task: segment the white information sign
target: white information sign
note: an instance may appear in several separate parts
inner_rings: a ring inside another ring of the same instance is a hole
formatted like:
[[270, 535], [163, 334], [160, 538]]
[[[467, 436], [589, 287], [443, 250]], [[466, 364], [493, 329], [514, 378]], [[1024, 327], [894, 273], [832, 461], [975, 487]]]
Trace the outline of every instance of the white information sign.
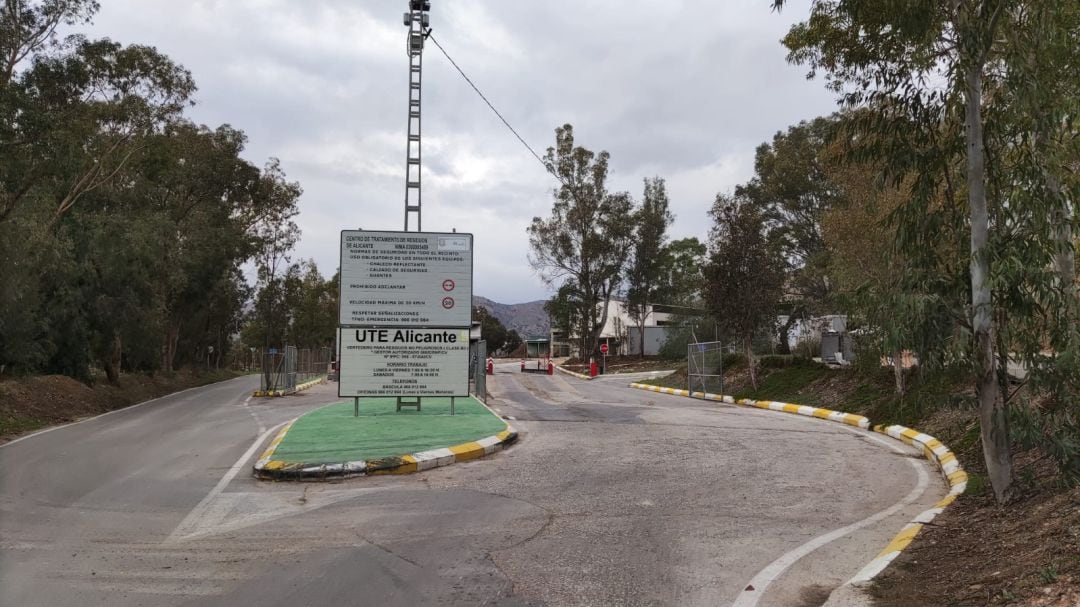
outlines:
[[469, 329], [375, 328], [341, 328], [339, 336], [340, 360], [339, 397], [396, 396], [468, 396]]
[[402, 232], [341, 231], [340, 325], [355, 326], [469, 327], [471, 322], [473, 238], [471, 234]]

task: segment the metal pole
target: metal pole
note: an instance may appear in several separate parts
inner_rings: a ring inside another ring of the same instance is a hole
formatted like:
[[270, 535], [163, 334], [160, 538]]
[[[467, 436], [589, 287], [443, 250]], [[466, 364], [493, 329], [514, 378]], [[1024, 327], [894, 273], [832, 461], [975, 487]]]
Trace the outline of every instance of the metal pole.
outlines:
[[[424, 43], [430, 30], [429, 21], [430, 0], [408, 0], [408, 9], [403, 18], [404, 23], [409, 29], [406, 46], [409, 59], [409, 78], [405, 194], [404, 217], [404, 231], [409, 232], [410, 213], [415, 213], [417, 233], [422, 231], [421, 214], [421, 116], [422, 54]], [[400, 411], [403, 405], [415, 406], [420, 412], [422, 399], [416, 396], [414, 401], [406, 401], [398, 395], [396, 411]]]
[[359, 409], [359, 397], [354, 397], [354, 417], [358, 417]]
[[407, 51], [409, 58], [409, 79], [406, 177], [404, 231], [409, 231], [410, 212], [416, 214], [416, 231], [422, 231], [421, 218], [421, 95], [422, 73], [422, 54], [429, 18], [427, 12], [430, 8], [430, 2], [423, 0], [408, 0], [409, 11], [405, 13], [404, 20], [409, 29], [407, 41]]
[[692, 355], [692, 345], [688, 343], [687, 348], [687, 361], [688, 365], [687, 382], [688, 392], [692, 394], [692, 376], [693, 372]]
[[719, 361], [719, 373], [720, 377], [719, 381], [720, 393], [722, 396], [724, 392], [724, 383], [723, 360], [723, 348], [722, 343], [718, 341]]

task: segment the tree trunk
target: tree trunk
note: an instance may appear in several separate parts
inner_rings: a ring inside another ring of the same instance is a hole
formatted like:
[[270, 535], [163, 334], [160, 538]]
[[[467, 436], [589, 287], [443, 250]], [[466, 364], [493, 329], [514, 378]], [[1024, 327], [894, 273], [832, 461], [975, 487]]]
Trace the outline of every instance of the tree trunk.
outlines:
[[903, 352], [900, 350], [894, 350], [892, 357], [896, 394], [900, 396], [905, 396], [906, 390], [905, 379], [903, 365]]
[[1055, 213], [1054, 230], [1054, 239], [1056, 246], [1056, 251], [1054, 257], [1054, 267], [1063, 290], [1070, 294], [1076, 294], [1076, 277], [1075, 252], [1073, 248], [1072, 211], [1070, 203], [1058, 178], [1047, 170], [1044, 176], [1047, 187], [1054, 195], [1054, 199], [1059, 203]]
[[797, 311], [793, 310], [784, 324], [779, 327], [778, 334], [778, 343], [779, 341], [778, 353], [784, 355], [791, 354], [791, 351], [789, 343], [789, 333], [794, 324], [798, 319], [800, 315]]
[[170, 322], [165, 333], [162, 346], [162, 371], [166, 373], [172, 373], [174, 369], [175, 356], [178, 339], [179, 328], [175, 323]]
[[990, 261], [987, 246], [989, 226], [985, 184], [984, 143], [981, 119], [982, 87], [982, 62], [974, 62], [966, 68], [966, 111], [967, 175], [971, 230], [972, 329], [975, 341], [975, 383], [980, 421], [980, 431], [984, 457], [990, 481], [999, 504], [1008, 501], [1012, 495], [1012, 460], [1006, 411], [995, 373], [994, 341], [992, 315], [992, 297], [989, 279]]
[[744, 337], [743, 341], [744, 343], [744, 348], [752, 387], [756, 390], [758, 386], [756, 376], [755, 362], [752, 350], [752, 339], [749, 337]]
[[645, 357], [645, 325], [646, 321], [644, 312], [640, 317], [638, 325], [639, 325], [639, 358], [643, 360]]
[[114, 337], [112, 343], [112, 347], [108, 357], [104, 364], [104, 368], [109, 382], [114, 385], [118, 383], [121, 366], [122, 354], [122, 342], [119, 333], [114, 333]]
[[1072, 240], [1073, 236], [1072, 225], [1073, 213], [1069, 198], [1059, 178], [1051, 169], [1045, 150], [1052, 138], [1044, 126], [1036, 131], [1034, 137], [1035, 154], [1040, 163], [1044, 185], [1054, 206], [1051, 212], [1052, 222], [1052, 237], [1055, 247], [1053, 259], [1053, 267], [1061, 287], [1069, 295], [1076, 294], [1076, 280], [1075, 253]]
[[[608, 311], [611, 300], [611, 288], [609, 287], [604, 290], [602, 311], [598, 323], [594, 325], [593, 329], [589, 337], [590, 342], [589, 344], [590, 348], [589, 353], [590, 357], [598, 355], [599, 340], [608, 317]], [[595, 313], [593, 316], [595, 320]]]

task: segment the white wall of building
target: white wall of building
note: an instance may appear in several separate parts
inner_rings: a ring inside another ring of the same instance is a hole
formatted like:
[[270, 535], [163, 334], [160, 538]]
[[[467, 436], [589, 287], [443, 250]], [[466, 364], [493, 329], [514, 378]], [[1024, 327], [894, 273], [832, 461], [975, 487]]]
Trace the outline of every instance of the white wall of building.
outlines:
[[[630, 314], [625, 301], [612, 300], [609, 305], [607, 318], [600, 335], [601, 341], [606, 341], [612, 344], [612, 354], [628, 354], [628, 336], [630, 328], [637, 327], [637, 323]], [[648, 306], [644, 326], [656, 328], [658, 324], [669, 321], [672, 315], [667, 313], [653, 311], [651, 306]], [[557, 336], [552, 332], [552, 342], [556, 356], [561, 353], [567, 342], [572, 344], [572, 348], [576, 349], [576, 333], [566, 337]], [[614, 342], [619, 342], [619, 346], [615, 346]], [[649, 334], [647, 330], [647, 339]]]
[[[792, 326], [788, 336], [789, 348], [795, 348], [800, 342], [811, 341], [820, 341], [822, 331], [833, 331], [842, 332], [846, 330], [846, 315], [826, 315], [804, 320], [797, 320]], [[778, 316], [778, 324], [782, 325], [787, 322], [789, 316]]]
[[[659, 354], [661, 348], [667, 341], [669, 336], [669, 332], [675, 328], [665, 326], [661, 327], [651, 326], [645, 327], [645, 335], [644, 348], [646, 356], [654, 356]], [[639, 355], [640, 346], [641, 344], [639, 327], [631, 326], [628, 331], [627, 355]]]

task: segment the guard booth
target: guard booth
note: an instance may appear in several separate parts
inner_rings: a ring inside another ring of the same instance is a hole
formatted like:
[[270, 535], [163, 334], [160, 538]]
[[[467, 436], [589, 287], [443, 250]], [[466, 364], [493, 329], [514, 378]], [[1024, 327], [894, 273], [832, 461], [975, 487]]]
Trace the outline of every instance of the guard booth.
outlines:
[[521, 371], [527, 373], [533, 373], [554, 375], [554, 366], [550, 358], [550, 341], [548, 337], [544, 336], [533, 336], [525, 339], [526, 350], [525, 355], [521, 362]]
[[534, 336], [525, 338], [526, 352], [526, 359], [537, 358], [549, 358], [551, 355], [550, 340], [547, 336]]
[[486, 402], [487, 398], [486, 381], [487, 383], [487, 352], [486, 341], [480, 340], [474, 343], [470, 343], [470, 358], [469, 369], [470, 391], [479, 399]]

